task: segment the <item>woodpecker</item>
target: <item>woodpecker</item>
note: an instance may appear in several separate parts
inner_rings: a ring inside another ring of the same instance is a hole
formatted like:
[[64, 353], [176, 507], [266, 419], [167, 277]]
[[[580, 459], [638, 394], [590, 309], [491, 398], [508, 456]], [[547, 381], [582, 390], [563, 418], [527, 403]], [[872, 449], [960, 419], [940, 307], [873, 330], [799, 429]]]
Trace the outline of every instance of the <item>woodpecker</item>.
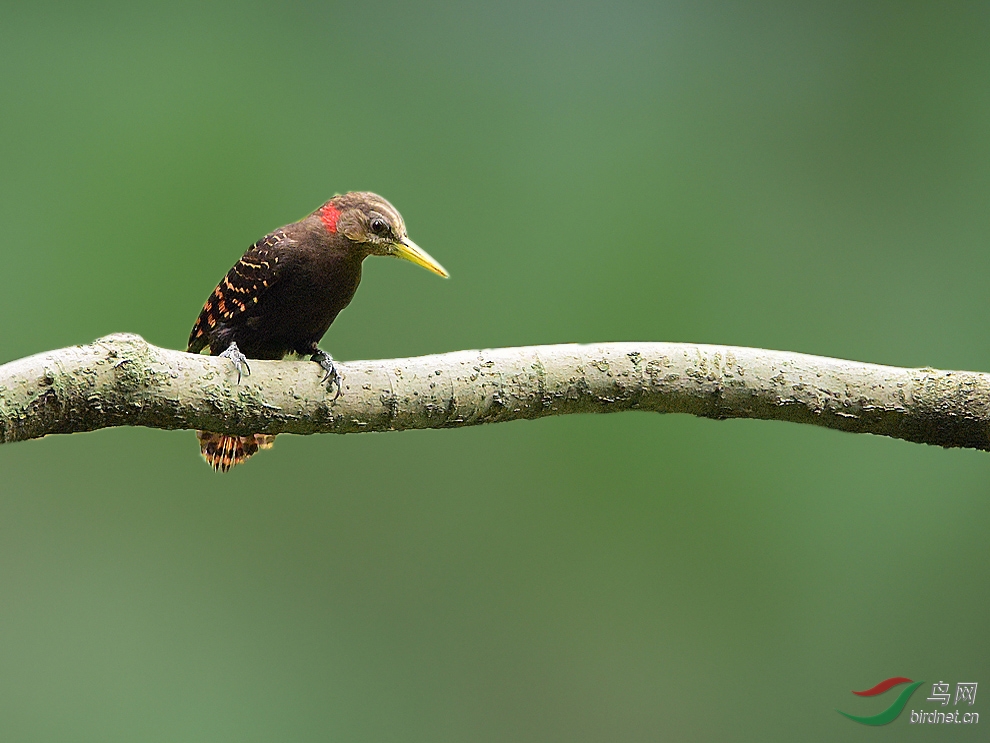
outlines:
[[[387, 200], [371, 192], [353, 192], [335, 196], [303, 219], [275, 230], [251, 246], [220, 282], [205, 303], [190, 333], [187, 352], [199, 353], [208, 348], [210, 355], [228, 358], [239, 375], [250, 374], [249, 359], [281, 359], [291, 354], [307, 355], [324, 370], [328, 390], [335, 389], [335, 399], [341, 394], [342, 379], [331, 356], [317, 345], [339, 313], [351, 302], [361, 279], [362, 261], [369, 255], [392, 256], [408, 260], [445, 278], [450, 275], [439, 263], [409, 239], [402, 216]], [[197, 430], [202, 455], [215, 470], [225, 472], [274, 442], [274, 435], [255, 434], [242, 437]]]

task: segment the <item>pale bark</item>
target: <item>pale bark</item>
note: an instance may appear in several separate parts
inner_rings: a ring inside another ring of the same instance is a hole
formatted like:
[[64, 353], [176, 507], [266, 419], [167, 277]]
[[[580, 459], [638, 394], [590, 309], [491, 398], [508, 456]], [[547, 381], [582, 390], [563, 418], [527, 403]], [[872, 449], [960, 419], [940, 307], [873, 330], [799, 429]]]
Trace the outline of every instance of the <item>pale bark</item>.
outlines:
[[574, 413], [600, 413], [633, 410], [686, 413], [715, 419], [748, 418], [784, 420], [944, 446], [990, 450], [990, 374], [901, 368], [761, 349], [670, 343], [613, 343], [543, 346], [464, 351], [412, 358], [340, 363], [345, 385], [336, 401], [321, 382], [323, 371], [310, 361], [253, 361], [241, 383], [230, 361], [155, 347], [136, 335], [116, 334], [85, 345], [51, 351], [0, 366], [0, 443], [123, 425], [136, 425], [167, 429], [201, 429], [226, 433], [338, 433], [456, 427]]

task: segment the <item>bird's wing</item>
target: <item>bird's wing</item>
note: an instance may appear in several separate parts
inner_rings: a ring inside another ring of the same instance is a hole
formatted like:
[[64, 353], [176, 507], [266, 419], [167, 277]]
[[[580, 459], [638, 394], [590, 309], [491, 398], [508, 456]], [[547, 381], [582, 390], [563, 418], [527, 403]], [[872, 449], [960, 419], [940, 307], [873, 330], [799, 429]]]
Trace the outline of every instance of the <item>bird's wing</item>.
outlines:
[[198, 353], [210, 343], [211, 332], [219, 323], [226, 323], [248, 311], [259, 302], [259, 298], [278, 280], [279, 264], [278, 247], [289, 239], [282, 230], [276, 230], [260, 240], [248, 249], [217, 286], [207, 300], [191, 331], [187, 350], [192, 353]]

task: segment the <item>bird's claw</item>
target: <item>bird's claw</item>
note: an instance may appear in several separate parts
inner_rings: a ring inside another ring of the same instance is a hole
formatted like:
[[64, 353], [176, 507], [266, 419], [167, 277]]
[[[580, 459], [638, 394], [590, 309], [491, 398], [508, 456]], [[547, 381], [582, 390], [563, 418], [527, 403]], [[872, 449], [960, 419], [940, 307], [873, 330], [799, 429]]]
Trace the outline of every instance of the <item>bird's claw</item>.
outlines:
[[343, 378], [330, 355], [318, 348], [313, 354], [311, 360], [317, 362], [326, 373], [322, 380], [325, 385], [329, 381], [328, 389], [337, 388], [333, 398], [334, 402], [341, 395]]
[[246, 357], [240, 350], [235, 342], [232, 342], [225, 351], [219, 354], [219, 356], [230, 360], [236, 369], [238, 376], [237, 384], [241, 383], [242, 374], [242, 370], [249, 376], [251, 373]]

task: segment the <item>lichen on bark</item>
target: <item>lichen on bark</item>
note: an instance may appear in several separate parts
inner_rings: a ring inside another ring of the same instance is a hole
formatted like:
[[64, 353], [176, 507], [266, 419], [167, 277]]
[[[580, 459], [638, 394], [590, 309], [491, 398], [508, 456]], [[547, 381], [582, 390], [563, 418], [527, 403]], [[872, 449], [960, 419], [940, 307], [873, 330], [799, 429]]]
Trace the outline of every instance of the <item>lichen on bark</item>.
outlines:
[[541, 346], [465, 351], [410, 358], [339, 363], [344, 379], [342, 395], [335, 400], [322, 382], [323, 370], [309, 361], [251, 361], [251, 374], [240, 381], [228, 360], [159, 348], [132, 334], [116, 334], [85, 345], [51, 351], [0, 366], [0, 443], [114, 426], [135, 425], [167, 429], [203, 429], [226, 433], [339, 433], [457, 427], [575, 413], [602, 413], [634, 410], [687, 413], [714, 419], [745, 418], [784, 420], [944, 446], [990, 450], [990, 376], [985, 373], [898, 368], [764, 349], [656, 342]]

